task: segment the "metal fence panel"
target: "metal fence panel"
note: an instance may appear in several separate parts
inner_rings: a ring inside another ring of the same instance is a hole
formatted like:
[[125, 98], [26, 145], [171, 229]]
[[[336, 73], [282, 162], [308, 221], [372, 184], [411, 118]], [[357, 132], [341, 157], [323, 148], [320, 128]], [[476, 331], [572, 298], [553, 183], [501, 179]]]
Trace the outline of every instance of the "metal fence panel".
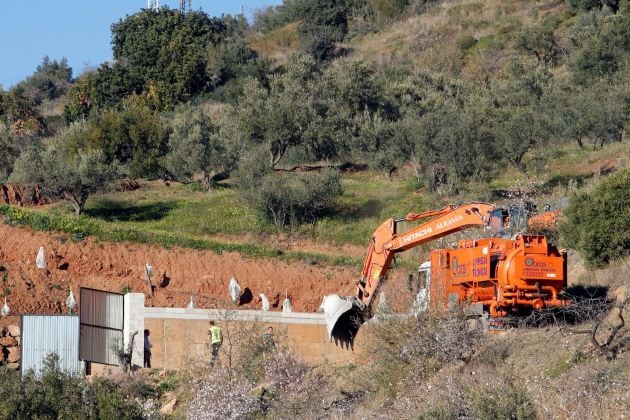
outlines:
[[22, 327], [21, 346], [21, 374], [31, 369], [37, 373], [41, 372], [46, 357], [53, 352], [59, 356], [59, 364], [61, 369], [77, 375], [83, 371], [83, 365], [79, 358], [79, 317], [59, 315], [55, 316], [37, 315], [23, 315], [21, 322]]
[[118, 349], [123, 346], [124, 296], [121, 294], [91, 289], [80, 288], [80, 337], [79, 354], [81, 359], [92, 362], [113, 365], [119, 364]]
[[104, 328], [123, 329], [123, 302], [124, 296], [121, 294], [85, 288], [80, 288], [80, 321], [82, 325], [90, 325]]
[[113, 330], [81, 325], [80, 340], [81, 355], [83, 359], [92, 362], [110, 365], [119, 365], [118, 349], [121, 349], [123, 345], [123, 332], [119, 330]]

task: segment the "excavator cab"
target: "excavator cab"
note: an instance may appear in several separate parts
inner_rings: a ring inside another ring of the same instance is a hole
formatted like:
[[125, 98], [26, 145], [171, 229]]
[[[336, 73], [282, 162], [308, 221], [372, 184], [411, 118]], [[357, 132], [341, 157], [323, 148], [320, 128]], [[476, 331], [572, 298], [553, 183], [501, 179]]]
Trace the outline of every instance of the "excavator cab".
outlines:
[[491, 212], [488, 225], [488, 229], [491, 231], [493, 236], [508, 238], [527, 229], [528, 212], [520, 206], [516, 205], [511, 205], [506, 208], [496, 208]]
[[517, 233], [521, 233], [527, 229], [527, 225], [529, 213], [523, 206], [517, 205], [509, 205], [507, 209], [509, 217], [509, 228], [513, 234]]

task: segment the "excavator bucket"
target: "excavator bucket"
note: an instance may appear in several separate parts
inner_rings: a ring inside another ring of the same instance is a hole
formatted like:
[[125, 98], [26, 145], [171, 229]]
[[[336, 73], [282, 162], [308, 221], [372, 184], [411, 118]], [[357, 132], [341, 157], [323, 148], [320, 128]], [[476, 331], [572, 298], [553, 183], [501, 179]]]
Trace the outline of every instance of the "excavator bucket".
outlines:
[[346, 348], [353, 349], [353, 344], [358, 330], [364, 320], [362, 308], [356, 302], [356, 298], [352, 297], [343, 297], [336, 295], [326, 295], [321, 306], [324, 312], [330, 341], [334, 340], [336, 344]]

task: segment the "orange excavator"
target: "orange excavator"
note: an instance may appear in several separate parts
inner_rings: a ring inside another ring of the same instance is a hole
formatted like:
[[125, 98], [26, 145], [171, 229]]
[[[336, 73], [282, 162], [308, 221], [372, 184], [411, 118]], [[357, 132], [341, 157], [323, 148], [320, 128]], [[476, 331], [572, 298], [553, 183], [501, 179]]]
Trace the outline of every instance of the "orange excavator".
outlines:
[[[343, 345], [351, 346], [361, 324], [372, 317], [376, 296], [395, 255], [401, 252], [468, 228], [483, 227], [492, 232], [490, 237], [481, 239], [460, 241], [457, 248], [433, 250], [429, 262], [421, 264], [418, 274], [424, 284], [423, 291], [417, 297], [424, 296], [424, 302], [416, 302], [428, 308], [429, 301], [434, 308], [465, 304], [473, 312], [481, 314], [486, 309], [492, 317], [502, 317], [519, 312], [569, 304], [557, 296], [566, 285], [566, 255], [547, 243], [545, 236], [531, 235], [517, 235], [513, 240], [501, 237], [510, 223], [509, 213], [504, 209], [485, 203], [474, 202], [460, 205], [449, 205], [441, 209], [419, 213], [410, 213], [402, 219], [389, 219], [379, 226], [372, 236], [355, 296], [341, 297], [337, 295], [329, 295], [324, 298], [323, 306], [330, 338]], [[402, 233], [397, 233], [397, 225], [401, 222], [413, 222], [425, 219], [429, 220]]]

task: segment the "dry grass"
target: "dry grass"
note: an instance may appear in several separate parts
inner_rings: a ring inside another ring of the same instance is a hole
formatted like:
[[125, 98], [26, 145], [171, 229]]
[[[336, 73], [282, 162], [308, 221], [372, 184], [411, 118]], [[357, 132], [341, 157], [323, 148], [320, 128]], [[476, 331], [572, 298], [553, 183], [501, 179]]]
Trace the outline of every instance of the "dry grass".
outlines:
[[[623, 299], [625, 297], [630, 296], [630, 285], [627, 283], [630, 278], [630, 257], [610, 263], [607, 267], [591, 271], [585, 271], [577, 280], [574, 284], [575, 286], [602, 287], [607, 289], [611, 298]], [[623, 297], [616, 296], [619, 293], [624, 293]], [[620, 292], [619, 288], [625, 290]]]
[[52, 100], [46, 100], [41, 104], [40, 109], [41, 114], [45, 117], [56, 116], [62, 115], [65, 103], [65, 98], [63, 97], [58, 99]]
[[[369, 61], [382, 65], [393, 65], [410, 64], [429, 71], [470, 80], [479, 80], [486, 76], [495, 77], [500, 75], [503, 67], [513, 53], [512, 41], [522, 26], [534, 22], [542, 22], [550, 16], [560, 15], [565, 8], [564, 3], [556, 0], [548, 0], [534, 3], [530, 1], [504, 1], [496, 0], [484, 1], [454, 0], [439, 3], [424, 13], [401, 20], [378, 32], [357, 37], [348, 46], [355, 51], [354, 58]], [[463, 36], [471, 36], [478, 41], [476, 45], [466, 50], [458, 48], [455, 41]]]
[[225, 111], [226, 105], [222, 103], [211, 100], [209, 101], [205, 101], [199, 105], [205, 114], [210, 116], [215, 120], [219, 120]]
[[249, 43], [251, 48], [260, 54], [271, 59], [278, 65], [285, 63], [289, 56], [299, 50], [300, 46], [300, 39], [298, 31], [299, 22], [294, 22], [271, 32], [266, 34], [258, 34], [252, 37]]
[[[505, 411], [520, 412], [523, 418], [621, 418], [630, 397], [630, 352], [620, 354], [618, 358], [610, 361], [591, 350], [589, 339], [583, 336], [564, 335], [553, 329], [511, 330], [501, 335], [490, 336], [478, 346], [470, 362], [459, 361], [441, 366], [440, 370], [428, 379], [405, 382], [398, 395], [393, 396], [389, 403], [381, 401], [382, 406], [389, 404], [388, 409], [397, 418], [442, 418], [505, 418]], [[378, 408], [371, 406], [366, 412], [378, 412]]]

